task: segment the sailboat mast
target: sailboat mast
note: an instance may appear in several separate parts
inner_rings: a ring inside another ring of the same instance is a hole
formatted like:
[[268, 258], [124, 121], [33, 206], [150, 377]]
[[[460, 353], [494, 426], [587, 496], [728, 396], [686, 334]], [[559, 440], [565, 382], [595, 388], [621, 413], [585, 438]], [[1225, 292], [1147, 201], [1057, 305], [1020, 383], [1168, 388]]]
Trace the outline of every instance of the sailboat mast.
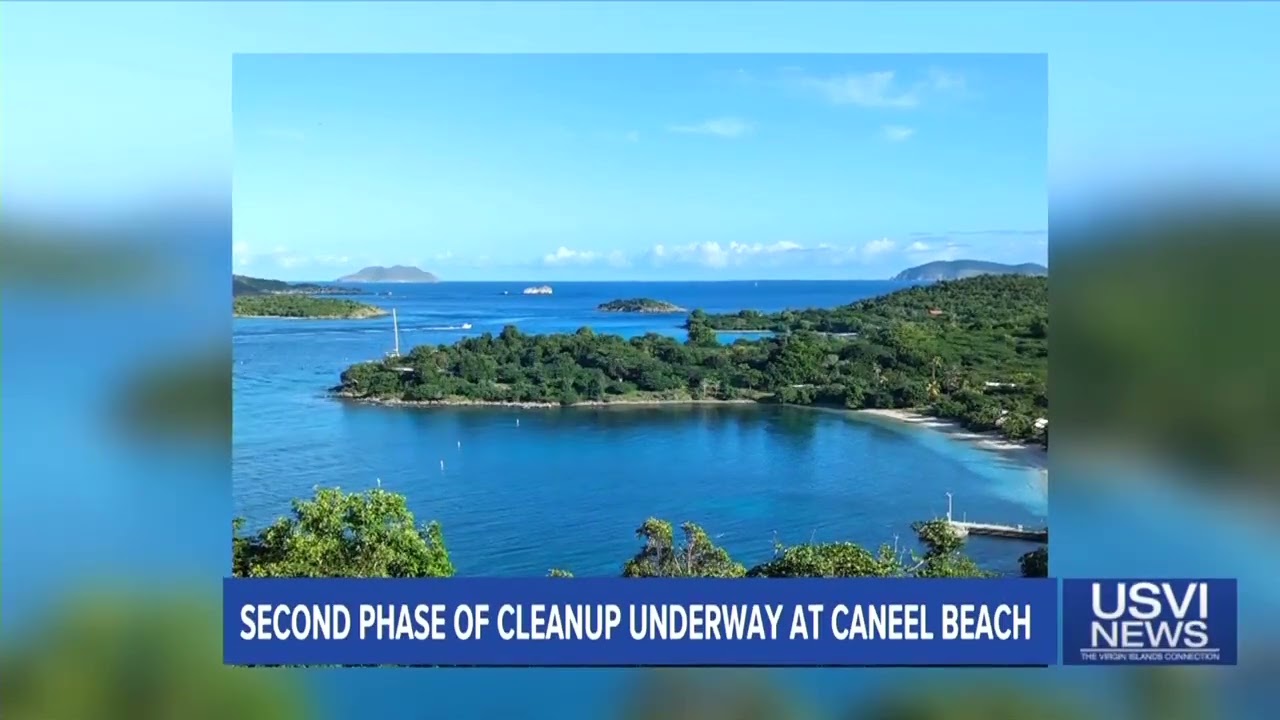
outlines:
[[394, 339], [395, 347], [394, 352], [397, 357], [400, 355], [399, 345], [398, 324], [398, 319], [395, 308], [393, 308], [393, 317]]

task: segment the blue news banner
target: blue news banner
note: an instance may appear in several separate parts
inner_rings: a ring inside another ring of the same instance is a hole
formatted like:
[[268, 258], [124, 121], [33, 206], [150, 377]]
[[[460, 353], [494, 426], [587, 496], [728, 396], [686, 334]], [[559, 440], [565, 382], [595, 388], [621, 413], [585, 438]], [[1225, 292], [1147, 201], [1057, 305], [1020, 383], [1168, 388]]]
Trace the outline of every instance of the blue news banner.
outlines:
[[1047, 666], [1058, 661], [1058, 596], [1056, 580], [1008, 579], [593, 579], [235, 579], [224, 580], [224, 662], [235, 665], [625, 666]]

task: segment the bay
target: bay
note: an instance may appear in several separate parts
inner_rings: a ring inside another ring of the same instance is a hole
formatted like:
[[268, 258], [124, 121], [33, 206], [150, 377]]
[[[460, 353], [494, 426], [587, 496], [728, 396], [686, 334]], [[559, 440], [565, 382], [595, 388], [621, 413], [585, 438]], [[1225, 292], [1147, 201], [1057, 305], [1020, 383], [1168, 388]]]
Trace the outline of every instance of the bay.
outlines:
[[[1003, 456], [930, 430], [863, 418], [854, 413], [771, 406], [630, 407], [533, 410], [482, 408], [384, 408], [336, 401], [324, 393], [350, 363], [382, 357], [395, 343], [390, 318], [347, 321], [240, 319], [234, 325], [233, 507], [254, 528], [288, 513], [292, 499], [310, 496], [315, 486], [360, 490], [377, 486], [405, 494], [419, 521], [439, 520], [459, 574], [490, 576], [541, 575], [554, 566], [582, 575], [614, 575], [638, 546], [633, 531], [649, 516], [697, 523], [748, 567], [769, 557], [774, 542], [853, 541], [872, 547], [884, 544], [914, 545], [910, 523], [944, 514], [947, 492], [954, 493], [956, 515], [990, 522], [1036, 524], [1045, 522], [1048, 501], [1040, 473]], [[513, 325], [528, 333], [571, 332], [582, 326], [630, 337], [651, 331], [682, 338], [684, 316], [602, 313], [595, 306], [617, 298], [649, 297], [711, 312], [834, 306], [906, 286], [890, 281], [751, 281], [746, 282], [552, 283], [553, 295], [522, 295], [522, 288], [543, 282], [361, 286], [372, 293], [359, 299], [397, 311], [402, 352], [415, 345], [443, 343]], [[987, 568], [1010, 573], [1030, 544], [974, 537], [968, 552]]]

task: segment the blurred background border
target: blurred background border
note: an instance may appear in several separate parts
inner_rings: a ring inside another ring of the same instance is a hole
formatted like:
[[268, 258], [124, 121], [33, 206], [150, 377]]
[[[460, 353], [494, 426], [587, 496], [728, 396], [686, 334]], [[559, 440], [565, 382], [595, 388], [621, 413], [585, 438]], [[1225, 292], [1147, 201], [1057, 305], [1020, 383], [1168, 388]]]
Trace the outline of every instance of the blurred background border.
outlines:
[[[1276, 324], [1274, 319], [1280, 95], [1267, 89], [1280, 72], [1273, 36], [1280, 8], [1268, 3], [324, 3], [8, 2], [0, 10], [0, 209], [3, 413], [0, 674], [7, 717], [349, 716], [420, 717], [910, 717], [1017, 716], [1262, 717], [1264, 670], [1278, 653], [1274, 624], [1280, 581], [1265, 558], [1276, 537]], [[1049, 54], [1053, 393], [1059, 404], [1052, 457], [1053, 575], [1241, 577], [1241, 668], [1172, 674], [1064, 669], [975, 673], [848, 670], [755, 673], [519, 670], [238, 670], [219, 667], [219, 580], [228, 568], [230, 399], [228, 282], [231, 266], [231, 55], [244, 52], [1029, 52]]]

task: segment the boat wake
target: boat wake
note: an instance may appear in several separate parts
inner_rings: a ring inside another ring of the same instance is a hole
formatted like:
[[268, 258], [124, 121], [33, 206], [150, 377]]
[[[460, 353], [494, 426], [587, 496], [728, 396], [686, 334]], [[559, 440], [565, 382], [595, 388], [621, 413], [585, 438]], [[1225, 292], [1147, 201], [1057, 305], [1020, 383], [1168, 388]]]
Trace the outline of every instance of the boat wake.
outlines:
[[463, 323], [459, 325], [431, 326], [416, 328], [414, 330], [423, 331], [444, 331], [469, 330], [473, 327], [471, 323]]

